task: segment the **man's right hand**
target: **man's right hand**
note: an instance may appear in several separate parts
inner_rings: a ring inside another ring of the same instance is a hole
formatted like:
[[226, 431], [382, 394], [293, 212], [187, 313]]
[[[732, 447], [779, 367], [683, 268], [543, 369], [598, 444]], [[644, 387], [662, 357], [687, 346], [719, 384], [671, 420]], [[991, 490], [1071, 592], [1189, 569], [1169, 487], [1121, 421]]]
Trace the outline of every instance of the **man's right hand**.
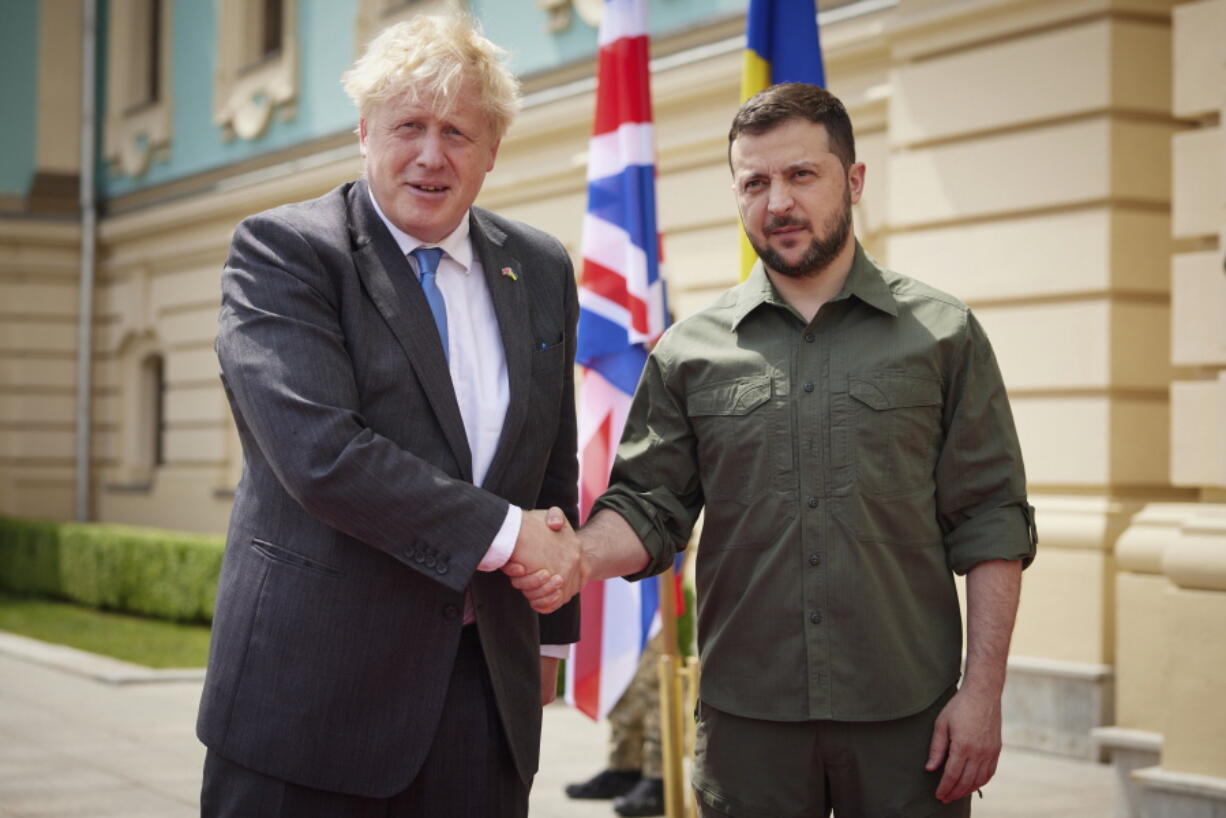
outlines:
[[514, 580], [513, 584], [525, 595], [534, 610], [540, 613], [549, 613], [555, 611], [577, 594], [585, 582], [579, 540], [574, 531], [558, 509], [524, 511], [516, 544], [509, 560], [502, 570]]

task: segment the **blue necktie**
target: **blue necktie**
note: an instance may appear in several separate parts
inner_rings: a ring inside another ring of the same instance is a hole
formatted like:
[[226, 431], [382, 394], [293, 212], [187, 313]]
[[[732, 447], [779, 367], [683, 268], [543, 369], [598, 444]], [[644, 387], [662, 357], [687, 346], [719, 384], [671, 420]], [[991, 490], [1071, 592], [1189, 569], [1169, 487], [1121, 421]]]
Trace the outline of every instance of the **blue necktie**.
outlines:
[[436, 324], [442, 344], [445, 357], [449, 359], [448, 336], [448, 324], [445, 298], [437, 284], [436, 278], [437, 266], [443, 255], [443, 250], [436, 247], [432, 248], [420, 247], [409, 253], [416, 259], [420, 273], [420, 284]]

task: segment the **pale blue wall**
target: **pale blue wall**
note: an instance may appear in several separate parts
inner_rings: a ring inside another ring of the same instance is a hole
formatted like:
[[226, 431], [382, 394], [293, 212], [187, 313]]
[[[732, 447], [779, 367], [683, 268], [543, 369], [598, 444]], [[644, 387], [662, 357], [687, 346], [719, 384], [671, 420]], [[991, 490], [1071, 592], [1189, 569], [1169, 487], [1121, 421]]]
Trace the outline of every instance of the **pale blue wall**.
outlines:
[[[570, 27], [553, 35], [546, 30], [545, 12], [538, 9], [534, 0], [469, 0], [469, 7], [482, 22], [486, 35], [512, 53], [511, 65], [518, 74], [525, 76], [546, 71], [571, 62], [590, 57], [596, 50], [596, 29], [588, 25], [577, 14], [572, 13]], [[690, 28], [733, 14], [744, 13], [748, 0], [649, 0], [648, 20], [651, 34], [663, 36], [685, 28]]]
[[4, 121], [0, 129], [0, 195], [25, 195], [36, 167], [37, 89], [39, 0], [4, 0], [0, 12], [0, 111]]
[[354, 127], [354, 108], [339, 86], [339, 77], [354, 60], [354, 12], [352, 3], [333, 0], [299, 0], [299, 96], [296, 113], [290, 121], [282, 122], [276, 114], [266, 131], [253, 142], [237, 138], [225, 142], [220, 128], [212, 122], [213, 77], [217, 52], [217, 0], [174, 0], [172, 11], [172, 139], [168, 158], [151, 165], [144, 175], [135, 179], [112, 167], [105, 173], [104, 194], [114, 196], [208, 170]]
[[[128, 177], [116, 168], [107, 168], [102, 175], [104, 196], [116, 196], [209, 170], [306, 141], [352, 130], [356, 124], [356, 113], [340, 86], [340, 76], [354, 60], [356, 0], [299, 0], [299, 99], [293, 119], [283, 123], [276, 117], [259, 139], [225, 142], [211, 118], [219, 0], [172, 0], [172, 44], [173, 132], [169, 155], [153, 165], [139, 178]], [[524, 76], [590, 57], [596, 51], [596, 31], [574, 15], [567, 30], [551, 35], [546, 29], [545, 14], [533, 0], [469, 0], [469, 6], [489, 37], [512, 52], [512, 69]], [[658, 36], [744, 11], [748, 0], [650, 0], [650, 31]], [[22, 0], [32, 6], [36, 0]]]

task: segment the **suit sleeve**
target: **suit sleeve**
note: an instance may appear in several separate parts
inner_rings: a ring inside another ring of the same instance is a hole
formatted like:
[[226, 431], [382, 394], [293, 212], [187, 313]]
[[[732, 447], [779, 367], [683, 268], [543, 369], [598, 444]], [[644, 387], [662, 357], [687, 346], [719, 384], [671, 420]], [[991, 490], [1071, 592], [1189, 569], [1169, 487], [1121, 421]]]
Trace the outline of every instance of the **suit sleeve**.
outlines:
[[248, 445], [254, 443], [287, 493], [318, 520], [388, 554], [449, 588], [462, 591], [507, 514], [507, 502], [466, 482], [455, 479], [374, 431], [363, 417], [352, 364], [340, 323], [328, 269], [310, 243], [290, 224], [270, 213], [248, 219], [237, 228], [222, 278], [222, 301], [216, 347], [224, 383]]
[[[574, 374], [577, 335], [578, 303], [574, 271], [569, 256], [563, 247], [558, 246], [564, 260], [564, 278], [563, 283], [566, 337], [563, 390], [557, 436], [551, 450], [543, 483], [537, 501], [537, 508], [560, 507], [574, 528], [579, 527], [578, 494], [577, 425]], [[566, 644], [578, 641], [580, 632], [579, 597], [577, 596], [556, 612], [540, 616], [541, 644]]]

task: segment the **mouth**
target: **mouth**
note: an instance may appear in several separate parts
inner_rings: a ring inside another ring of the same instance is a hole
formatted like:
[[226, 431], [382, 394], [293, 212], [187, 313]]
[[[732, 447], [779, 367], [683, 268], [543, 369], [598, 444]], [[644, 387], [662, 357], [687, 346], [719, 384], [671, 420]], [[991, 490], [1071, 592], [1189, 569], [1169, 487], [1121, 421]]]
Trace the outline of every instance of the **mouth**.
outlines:
[[415, 183], [409, 182], [408, 186], [417, 191], [429, 194], [435, 194], [444, 193], [450, 190], [450, 187], [446, 185], [439, 185], [420, 183]]
[[796, 234], [801, 233], [809, 229], [809, 224], [802, 222], [789, 222], [766, 224], [764, 231], [768, 237], [788, 238]]

